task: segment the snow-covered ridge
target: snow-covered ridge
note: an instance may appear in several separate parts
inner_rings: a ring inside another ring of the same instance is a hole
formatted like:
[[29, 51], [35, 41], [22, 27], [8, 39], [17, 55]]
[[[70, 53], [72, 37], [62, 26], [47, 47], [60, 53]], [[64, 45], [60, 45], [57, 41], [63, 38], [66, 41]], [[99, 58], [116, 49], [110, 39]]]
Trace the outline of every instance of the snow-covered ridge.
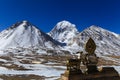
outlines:
[[120, 37], [119, 34], [117, 34], [108, 30], [102, 28], [98, 26], [93, 25], [88, 28], [88, 29], [97, 31], [102, 33], [103, 32], [108, 32], [108, 35], [110, 33], [117, 37]]

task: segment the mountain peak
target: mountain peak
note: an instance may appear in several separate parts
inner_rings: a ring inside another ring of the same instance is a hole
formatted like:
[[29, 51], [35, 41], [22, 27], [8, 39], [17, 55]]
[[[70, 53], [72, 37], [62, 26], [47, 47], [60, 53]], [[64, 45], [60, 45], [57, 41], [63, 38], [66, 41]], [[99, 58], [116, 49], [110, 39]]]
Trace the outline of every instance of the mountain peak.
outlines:
[[109, 31], [101, 27], [94, 25], [91, 26], [84, 30], [92, 31], [96, 31], [100, 32]]
[[7, 29], [12, 29], [16, 28], [20, 26], [28, 27], [29, 26], [33, 26], [29, 21], [25, 20], [23, 21], [21, 21], [14, 24], [10, 27]]
[[76, 36], [78, 33], [78, 31], [75, 25], [69, 22], [69, 21], [64, 20], [62, 21], [57, 23], [56, 26], [51, 30], [53, 31], [50, 31], [49, 35], [54, 39], [60, 42], [67, 43], [71, 40], [72, 40], [72, 38]]
[[92, 25], [88, 28], [93, 29], [104, 29], [100, 27], [95, 25]]
[[21, 21], [24, 23], [28, 23], [28, 21], [26, 20]]
[[99, 27], [95, 25], [91, 25], [90, 28], [97, 28]]
[[68, 27], [75, 27], [75, 24], [70, 23], [69, 21], [64, 20], [62, 21], [57, 23], [56, 28], [59, 29], [64, 29]]
[[24, 20], [20, 22], [23, 24], [26, 25], [32, 25], [29, 21], [25, 20]]

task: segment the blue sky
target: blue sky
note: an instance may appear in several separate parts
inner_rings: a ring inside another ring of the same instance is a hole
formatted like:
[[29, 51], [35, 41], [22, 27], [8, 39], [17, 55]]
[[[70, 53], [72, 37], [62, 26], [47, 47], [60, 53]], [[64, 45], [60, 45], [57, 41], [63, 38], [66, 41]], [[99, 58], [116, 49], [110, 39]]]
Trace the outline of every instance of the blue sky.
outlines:
[[63, 20], [67, 20], [76, 25], [79, 31], [81, 31], [86, 28], [92, 25], [96, 25], [114, 32], [120, 34], [120, 0], [0, 0], [0, 31], [9, 27], [13, 24], [19, 21], [26, 20], [27, 20], [38, 27], [43, 31], [45, 32], [49, 32], [56, 24], [58, 22]]

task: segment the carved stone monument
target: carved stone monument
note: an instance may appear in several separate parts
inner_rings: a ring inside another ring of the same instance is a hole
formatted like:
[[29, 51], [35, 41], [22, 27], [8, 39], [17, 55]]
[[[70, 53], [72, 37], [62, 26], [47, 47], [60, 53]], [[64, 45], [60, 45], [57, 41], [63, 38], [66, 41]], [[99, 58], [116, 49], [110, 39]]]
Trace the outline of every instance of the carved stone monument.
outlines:
[[87, 71], [88, 75], [89, 73], [93, 73], [98, 72], [97, 68], [98, 58], [95, 53], [96, 45], [92, 38], [90, 38], [86, 44], [85, 49], [85, 50], [87, 53], [85, 59], [86, 57], [86, 64], [84, 65], [86, 65], [88, 70]]

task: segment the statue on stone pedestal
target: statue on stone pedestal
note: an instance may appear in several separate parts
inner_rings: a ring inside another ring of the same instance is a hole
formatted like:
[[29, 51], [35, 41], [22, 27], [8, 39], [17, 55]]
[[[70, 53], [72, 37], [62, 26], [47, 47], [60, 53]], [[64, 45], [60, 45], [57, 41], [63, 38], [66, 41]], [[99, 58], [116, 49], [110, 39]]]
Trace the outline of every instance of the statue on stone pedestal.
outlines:
[[96, 45], [92, 38], [90, 38], [87, 42], [85, 47], [85, 51], [88, 53], [78, 52], [80, 55], [79, 54], [78, 59], [69, 59], [67, 62], [67, 70], [71, 71], [75, 71], [80, 70], [80, 67], [81, 63], [86, 66], [88, 70], [87, 71], [88, 75], [89, 73], [93, 73], [98, 71], [97, 68], [98, 58], [94, 52], [96, 48]]

